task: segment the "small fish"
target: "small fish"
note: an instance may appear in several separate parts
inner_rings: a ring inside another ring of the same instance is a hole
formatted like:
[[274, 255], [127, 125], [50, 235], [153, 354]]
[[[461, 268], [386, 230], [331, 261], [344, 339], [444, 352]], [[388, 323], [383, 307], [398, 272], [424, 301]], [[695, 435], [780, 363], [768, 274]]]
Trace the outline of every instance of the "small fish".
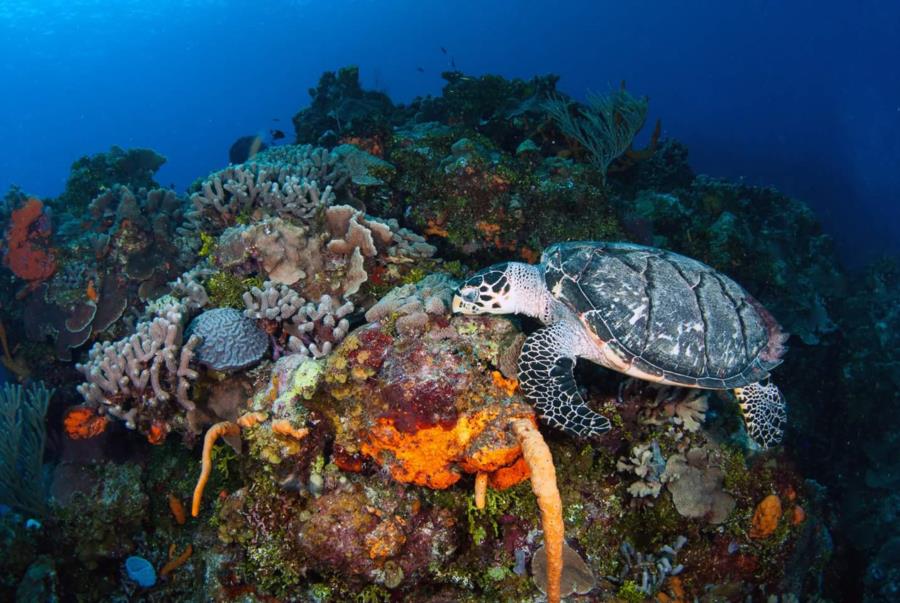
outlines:
[[446, 48], [441, 46], [440, 49], [442, 53], [446, 55], [447, 53], [447, 52]]
[[424, 68], [423, 68], [420, 66], [419, 66], [416, 68], [418, 72], [423, 73], [425, 72]]
[[275, 117], [277, 118], [272, 118], [272, 121], [276, 122], [280, 122], [280, 118]]
[[455, 60], [451, 57], [450, 61], [452, 70], [456, 70], [457, 68], [455, 62]]
[[277, 140], [284, 139], [286, 134], [282, 131], [278, 129], [274, 129], [269, 131], [273, 140]]

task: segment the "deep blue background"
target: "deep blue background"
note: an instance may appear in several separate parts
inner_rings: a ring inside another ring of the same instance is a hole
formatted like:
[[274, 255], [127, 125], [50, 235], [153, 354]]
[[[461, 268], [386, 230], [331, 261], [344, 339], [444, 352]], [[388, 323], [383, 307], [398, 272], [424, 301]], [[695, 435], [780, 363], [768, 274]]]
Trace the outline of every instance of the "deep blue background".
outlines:
[[441, 90], [440, 72], [450, 67], [444, 46], [462, 71], [524, 77], [551, 72], [561, 74], [560, 88], [580, 98], [588, 90], [603, 91], [625, 79], [631, 92], [650, 95], [653, 115], [663, 119], [665, 133], [688, 143], [696, 171], [777, 186], [814, 206], [852, 264], [878, 253], [900, 250], [900, 1], [843, 2], [609, 2], [597, 0], [545, 3], [517, 0], [433, 2], [410, 0], [387, 2], [340, 0], [301, 1], [1, 0], [0, 5], [0, 192], [16, 182], [35, 195], [56, 195], [62, 190], [70, 163], [81, 155], [108, 150], [110, 145], [151, 147], [170, 158], [159, 179], [180, 188], [227, 162], [227, 148], [237, 136], [279, 126], [291, 135], [290, 116], [309, 101], [307, 92], [323, 71], [358, 63], [365, 85], [387, 91], [396, 102]]

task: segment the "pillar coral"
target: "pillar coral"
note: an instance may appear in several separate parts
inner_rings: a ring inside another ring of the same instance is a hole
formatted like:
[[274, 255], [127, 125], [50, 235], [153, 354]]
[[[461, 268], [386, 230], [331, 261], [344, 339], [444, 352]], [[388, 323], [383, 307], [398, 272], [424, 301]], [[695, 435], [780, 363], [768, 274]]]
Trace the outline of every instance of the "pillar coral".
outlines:
[[57, 267], [54, 253], [48, 242], [51, 232], [49, 219], [43, 211], [43, 205], [40, 200], [31, 198], [21, 207], [13, 211], [6, 234], [7, 246], [4, 263], [15, 275], [27, 281], [33, 286], [47, 279], [53, 274]]

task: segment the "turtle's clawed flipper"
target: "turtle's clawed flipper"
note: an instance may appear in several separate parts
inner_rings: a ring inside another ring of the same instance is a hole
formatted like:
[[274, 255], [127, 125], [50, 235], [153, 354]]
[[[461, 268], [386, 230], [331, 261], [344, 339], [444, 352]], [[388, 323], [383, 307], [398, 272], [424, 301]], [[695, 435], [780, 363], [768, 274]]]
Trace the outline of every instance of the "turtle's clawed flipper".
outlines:
[[586, 437], [602, 434], [610, 429], [610, 423], [608, 419], [593, 411], [586, 405], [579, 392], [574, 378], [575, 356], [575, 336], [565, 323], [559, 323], [539, 330], [528, 337], [524, 343], [518, 361], [518, 377], [523, 393], [535, 406], [542, 419], [549, 425], [563, 430], [575, 436]]
[[780, 390], [773, 384], [753, 383], [742, 388], [736, 388], [734, 392], [739, 402], [750, 438], [762, 448], [766, 449], [779, 444], [782, 439], [787, 418], [786, 413], [786, 402]]

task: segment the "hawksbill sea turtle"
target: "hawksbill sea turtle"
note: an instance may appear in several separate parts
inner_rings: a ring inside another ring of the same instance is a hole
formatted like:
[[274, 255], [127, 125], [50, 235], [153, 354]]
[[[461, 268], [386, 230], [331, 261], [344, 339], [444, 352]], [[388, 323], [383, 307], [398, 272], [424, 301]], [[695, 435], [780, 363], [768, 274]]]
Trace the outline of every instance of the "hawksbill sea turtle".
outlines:
[[467, 279], [453, 296], [453, 311], [466, 314], [523, 314], [539, 319], [545, 326], [525, 339], [518, 361], [518, 377], [523, 392], [548, 424], [580, 437], [599, 435], [610, 429], [610, 421], [586, 406], [574, 378], [575, 361], [580, 357], [625, 374], [652, 382], [705, 389], [735, 390], [751, 438], [764, 449], [780, 442], [786, 420], [785, 400], [776, 386], [767, 382], [771, 370], [781, 363], [787, 337], [770, 313], [733, 280], [698, 261], [675, 253], [636, 244], [586, 241], [558, 243], [545, 250], [538, 265], [512, 262], [489, 266]]

